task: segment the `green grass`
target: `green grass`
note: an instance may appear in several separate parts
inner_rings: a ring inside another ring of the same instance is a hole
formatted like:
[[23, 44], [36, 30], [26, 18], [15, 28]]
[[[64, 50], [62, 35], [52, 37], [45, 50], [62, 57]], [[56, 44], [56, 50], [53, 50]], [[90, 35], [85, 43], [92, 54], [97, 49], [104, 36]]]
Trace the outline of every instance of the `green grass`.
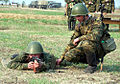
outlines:
[[111, 36], [117, 39], [119, 39], [120, 37], [120, 32], [115, 32], [117, 33], [113, 32], [110, 32]]
[[57, 82], [57, 83], [56, 82], [48, 81], [47, 78], [41, 78], [39, 79], [31, 79], [29, 82], [29, 84], [59, 84], [61, 84]]
[[[8, 48], [13, 48], [17, 49], [16, 48], [21, 50], [25, 49], [26, 45], [31, 41], [36, 41], [34, 40], [40, 41], [45, 48], [45, 50], [49, 51], [50, 52], [55, 53], [55, 55], [60, 56], [61, 53], [58, 53], [63, 51], [63, 47], [60, 46], [63, 45], [61, 41], [65, 39], [63, 38], [66, 38], [72, 34], [72, 32], [67, 31], [67, 27], [59, 25], [55, 25], [58, 24], [59, 24], [59, 22], [55, 24], [54, 25], [54, 20], [48, 20], [52, 23], [48, 25], [47, 24], [47, 23], [44, 25], [39, 24], [40, 20], [30, 19], [25, 20], [27, 19], [0, 19], [1, 23], [0, 24], [0, 29], [2, 30], [9, 31], [7, 32], [0, 32], [0, 36], [3, 38], [0, 38], [0, 42], [3, 44], [0, 46], [10, 47]], [[54, 51], [56, 50], [55, 49], [59, 51], [59, 52]], [[57, 21], [56, 19], [55, 23]], [[56, 41], [53, 40], [56, 39]], [[58, 40], [59, 38], [59, 42]], [[50, 43], [51, 41], [51, 45]], [[13, 44], [15, 45], [12, 45]], [[57, 47], [59, 48], [56, 48]]]
[[[8, 24], [9, 26], [14, 24], [18, 25], [16, 24], [22, 25], [20, 26], [26, 25], [26, 26], [30, 24], [35, 25], [33, 24], [37, 25], [35, 24], [39, 25], [40, 22], [44, 24], [57, 25], [67, 25], [67, 21], [63, 20], [55, 20], [43, 19], [37, 20], [39, 19], [9, 19], [3, 18], [5, 19], [0, 19], [0, 25], [5, 25], [6, 23], [6, 27]], [[3, 22], [3, 23], [2, 24], [2, 22]]]
[[0, 10], [0, 13], [9, 13], [22, 14], [29, 14], [42, 15], [62, 15], [63, 17], [64, 13], [65, 12], [59, 12], [49, 11], [35, 10], [23, 9], [25, 10], [17, 9], [18, 8], [14, 9], [16, 8], [10, 8], [12, 9], [8, 9]]
[[[70, 39], [71, 34], [72, 36], [73, 31], [68, 31], [67, 26], [66, 27], [67, 23], [65, 21], [53, 20], [49, 20], [43, 19], [39, 20], [33, 19], [11, 19], [3, 18], [5, 19], [0, 19], [0, 58], [4, 56], [5, 57], [9, 57], [8, 55], [14, 54], [13, 53], [11, 50], [25, 51], [26, 48], [29, 42], [34, 41], [39, 41], [42, 45], [44, 49], [45, 52], [48, 52], [53, 54], [57, 57], [60, 57], [64, 50]], [[120, 64], [119, 60], [120, 58], [119, 54], [120, 48], [119, 46], [120, 32], [116, 32], [112, 31], [111, 33], [110, 31], [111, 36], [115, 38], [117, 41], [118, 42], [117, 47], [118, 47], [116, 51], [115, 50], [115, 55], [113, 54], [109, 56], [105, 56], [105, 60], [104, 61], [105, 63], [103, 67], [104, 68], [104, 72], [107, 73], [116, 74], [114, 75], [119, 74], [120, 70]], [[29, 82], [29, 84], [59, 84], [59, 82], [53, 82], [49, 80], [46, 78], [40, 78], [40, 79], [32, 77], [34, 78], [32, 79], [27, 79]], [[88, 66], [84, 64], [74, 64], [77, 66], [81, 66], [79, 67], [85, 68]], [[116, 27], [116, 25], [112, 25], [110, 26]], [[2, 76], [2, 73], [0, 73], [0, 76]], [[0, 67], [1, 69], [1, 64]], [[13, 52], [15, 53], [17, 52]], [[5, 49], [7, 50], [4, 50]], [[67, 81], [67, 78], [66, 79]]]

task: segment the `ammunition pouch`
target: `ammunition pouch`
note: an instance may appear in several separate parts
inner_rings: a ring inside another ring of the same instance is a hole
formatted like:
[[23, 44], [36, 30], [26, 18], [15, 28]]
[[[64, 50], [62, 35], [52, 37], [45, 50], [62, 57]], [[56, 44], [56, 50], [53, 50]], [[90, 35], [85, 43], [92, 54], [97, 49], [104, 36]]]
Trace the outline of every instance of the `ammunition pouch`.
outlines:
[[106, 39], [103, 38], [101, 41], [101, 43], [105, 53], [108, 53], [115, 50], [116, 49], [116, 45], [114, 39], [115, 38], [110, 37]]

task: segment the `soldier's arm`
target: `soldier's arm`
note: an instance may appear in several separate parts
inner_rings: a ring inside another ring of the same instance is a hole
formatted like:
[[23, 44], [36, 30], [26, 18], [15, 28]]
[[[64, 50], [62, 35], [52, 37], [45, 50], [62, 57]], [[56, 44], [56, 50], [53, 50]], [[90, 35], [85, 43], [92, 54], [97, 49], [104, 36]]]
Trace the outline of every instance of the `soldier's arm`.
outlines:
[[100, 24], [101, 24], [101, 22], [97, 23], [99, 22], [95, 22], [93, 26], [93, 28], [90, 34], [89, 32], [87, 35], [84, 35], [80, 37], [79, 38], [80, 41], [85, 40], [90, 40], [95, 42], [99, 42], [100, 41], [104, 31], [103, 27], [104, 28], [102, 25], [97, 25]]
[[70, 41], [67, 47], [66, 48], [66, 49], [70, 49], [76, 47], [73, 43], [74, 39], [75, 39], [81, 36], [81, 34], [80, 30], [78, 26], [76, 26], [73, 34], [71, 37]]
[[11, 69], [16, 69], [20, 70], [24, 69], [28, 69], [28, 63], [24, 63], [24, 62], [27, 58], [27, 54], [26, 56], [25, 53], [20, 53], [19, 56], [17, 56], [12, 60], [8, 63], [7, 67]]
[[79, 38], [77, 37], [81, 36], [81, 34], [78, 26], [76, 26], [73, 34], [71, 38], [69, 43], [65, 49], [61, 57], [59, 58], [63, 60], [66, 53], [71, 49], [76, 48], [74, 47], [78, 46], [73, 44], [74, 39]]
[[47, 53], [45, 55], [45, 60], [46, 61], [42, 62], [41, 69], [40, 67], [39, 71], [43, 71], [51, 69], [54, 69], [56, 65], [56, 57], [55, 59], [54, 55]]

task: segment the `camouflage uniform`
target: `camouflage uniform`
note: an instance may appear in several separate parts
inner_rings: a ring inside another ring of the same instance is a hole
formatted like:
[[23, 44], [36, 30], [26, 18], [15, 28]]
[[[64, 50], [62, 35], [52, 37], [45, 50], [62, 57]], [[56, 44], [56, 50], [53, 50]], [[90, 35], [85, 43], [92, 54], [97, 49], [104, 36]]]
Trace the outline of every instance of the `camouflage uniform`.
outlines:
[[97, 6], [96, 5], [96, 10], [97, 12], [100, 11], [100, 7], [101, 3], [103, 5], [105, 5], [104, 8], [103, 12], [106, 13], [110, 13], [114, 12], [115, 8], [114, 4], [114, 0], [97, 0], [96, 4]]
[[96, 0], [84, 0], [84, 2], [90, 13], [91, 12], [95, 12], [96, 10]]
[[[110, 13], [114, 12], [115, 9], [114, 0], [97, 0], [96, 5], [96, 11], [99, 12], [101, 10], [100, 7], [101, 9], [100, 5], [104, 5], [103, 12], [104, 13]], [[108, 31], [109, 25], [110, 24], [107, 24], [106, 23], [105, 27]], [[103, 19], [111, 20], [111, 18], [105, 18]]]
[[[68, 29], [70, 30], [74, 30], [76, 22], [76, 19], [73, 17], [71, 15], [70, 17], [72, 8], [75, 4], [83, 2], [82, 0], [73, 0], [75, 1], [69, 0], [65, 0], [66, 4], [67, 2], [66, 7], [66, 13], [68, 17]], [[72, 27], [71, 28], [71, 26], [72, 26]]]
[[[7, 67], [11, 69], [16, 69], [21, 70], [28, 69], [28, 63], [30, 62], [30, 58], [28, 58], [28, 54], [27, 54], [23, 52], [20, 53], [20, 54], [13, 59], [8, 63]], [[48, 53], [45, 53], [44, 51], [43, 56], [40, 57], [42, 58], [40, 58], [43, 64], [41, 68], [39, 68], [39, 71], [43, 71], [51, 69], [54, 69], [56, 64], [56, 60], [54, 56]]]
[[[96, 65], [98, 61], [99, 63], [99, 58], [103, 57], [106, 54], [102, 48], [101, 44], [100, 43], [102, 37], [104, 33], [104, 28], [101, 21], [99, 19], [99, 21], [97, 20], [96, 22], [96, 18], [91, 16], [87, 21], [80, 23], [79, 24], [75, 29], [75, 31], [72, 36], [70, 42], [67, 47], [66, 46], [65, 52], [68, 51], [65, 55], [64, 57], [67, 61], [74, 62], [81, 62], [89, 64], [91, 66], [98, 66]], [[79, 42], [77, 46], [76, 47], [73, 43], [74, 39], [77, 39], [75, 38], [79, 38], [80, 42], [80, 44]]]

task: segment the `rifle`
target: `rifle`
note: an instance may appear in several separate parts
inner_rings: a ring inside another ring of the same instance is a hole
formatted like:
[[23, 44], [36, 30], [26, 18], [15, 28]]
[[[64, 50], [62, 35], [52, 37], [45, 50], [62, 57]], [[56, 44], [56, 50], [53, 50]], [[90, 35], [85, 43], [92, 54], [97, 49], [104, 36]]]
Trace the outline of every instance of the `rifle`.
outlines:
[[[70, 50], [76, 47], [78, 45], [74, 46], [67, 46], [67, 47], [64, 52], [60, 58], [62, 61], [61, 62], [64, 60], [65, 56], [66, 53]], [[79, 43], [80, 42], [76, 43], [79, 44]], [[72, 38], [74, 38], [73, 36]], [[73, 41], [72, 40], [72, 42], [73, 42]]]
[[[37, 57], [31, 57], [33, 58], [29, 61], [31, 61], [35, 62], [35, 60], [39, 63], [41, 63], [41, 59], [40, 59]], [[33, 69], [34, 73], [37, 73], [39, 68], [35, 68], [35, 66]]]
[[[99, 11], [101, 12], [100, 20], [101, 18], [102, 24], [104, 27], [103, 18], [104, 18], [103, 13], [105, 5], [103, 4], [102, 4], [101, 0], [100, 0], [99, 4], [100, 3]], [[101, 58], [101, 62], [100, 71], [104, 70], [103, 69], [103, 63], [104, 57]]]

